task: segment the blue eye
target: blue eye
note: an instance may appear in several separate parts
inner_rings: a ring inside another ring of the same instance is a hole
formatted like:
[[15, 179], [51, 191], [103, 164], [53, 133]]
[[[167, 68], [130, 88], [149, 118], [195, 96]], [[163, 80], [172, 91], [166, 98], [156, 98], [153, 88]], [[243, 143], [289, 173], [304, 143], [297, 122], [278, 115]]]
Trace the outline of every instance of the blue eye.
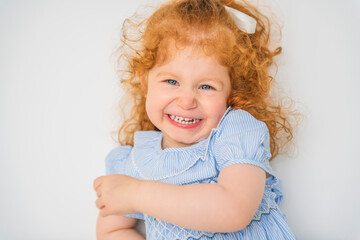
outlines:
[[168, 83], [172, 85], [177, 85], [177, 81], [172, 79], [170, 79], [166, 81], [168, 82]]
[[203, 85], [199, 88], [202, 89], [212, 89], [212, 87], [208, 85]]

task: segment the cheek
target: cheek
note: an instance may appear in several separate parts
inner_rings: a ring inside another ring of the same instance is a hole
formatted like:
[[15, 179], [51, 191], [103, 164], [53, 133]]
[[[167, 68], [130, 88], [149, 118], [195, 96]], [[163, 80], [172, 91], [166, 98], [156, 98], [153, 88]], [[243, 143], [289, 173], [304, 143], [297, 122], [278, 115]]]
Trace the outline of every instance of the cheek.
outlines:
[[158, 121], [159, 118], [156, 113], [159, 111], [156, 108], [157, 104], [154, 104], [153, 100], [152, 102], [152, 97], [148, 95], [146, 99], [145, 105], [146, 113], [151, 123], [154, 125], [158, 128], [159, 128], [158, 123], [157, 125]]
[[147, 96], [147, 100], [148, 104], [156, 104], [158, 109], [159, 107], [164, 106], [173, 98], [173, 93], [167, 89], [163, 87], [155, 87], [153, 88], [149, 88]]
[[149, 100], [149, 96], [147, 96], [145, 103], [145, 109], [148, 116], [150, 116], [151, 108], [150, 110], [151, 105]]
[[208, 101], [207, 102], [205, 106], [210, 116], [212, 116], [212, 117], [215, 122], [220, 121], [220, 120], [226, 111], [227, 109], [227, 100], [226, 96], [218, 96], [220, 97], [215, 97]]
[[147, 96], [145, 105], [146, 109], [146, 111], [151, 121], [152, 115], [153, 117], [155, 110], [156, 112], [156, 105], [157, 107], [156, 100], [157, 99], [154, 99], [153, 95], [148, 93]]
[[149, 88], [147, 93], [146, 104], [145, 102], [146, 111], [149, 117], [152, 122], [155, 120], [157, 114], [161, 112], [165, 102], [164, 95], [159, 89], [155, 88]]
[[[227, 108], [227, 95], [223, 94], [217, 94], [210, 96], [205, 98], [205, 99], [203, 102], [203, 104], [207, 106], [212, 108], [214, 111], [215, 109], [218, 110], [223, 108]], [[214, 112], [216, 112], [215, 110]]]
[[149, 87], [146, 94], [145, 106], [146, 112], [151, 121], [153, 120], [151, 120], [152, 106], [155, 104], [152, 104], [152, 97], [151, 90]]
[[226, 111], [227, 110], [227, 106], [228, 105], [225, 104], [217, 106], [216, 111], [216, 115], [213, 117], [215, 117], [217, 122], [219, 122]]

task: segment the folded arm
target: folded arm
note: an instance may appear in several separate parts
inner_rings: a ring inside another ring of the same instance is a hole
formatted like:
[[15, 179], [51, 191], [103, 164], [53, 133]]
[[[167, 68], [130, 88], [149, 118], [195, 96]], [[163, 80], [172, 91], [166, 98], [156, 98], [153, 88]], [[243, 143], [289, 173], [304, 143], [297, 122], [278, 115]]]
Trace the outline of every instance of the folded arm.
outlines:
[[181, 186], [154, 181], [143, 181], [140, 186], [138, 196], [136, 200], [135, 207], [138, 211], [162, 220], [187, 228], [200, 231], [219, 232], [232, 232], [240, 230], [247, 226], [251, 220], [259, 206], [263, 195], [265, 183], [265, 171], [255, 166], [242, 164], [234, 164], [225, 168], [220, 172], [217, 184], [193, 184]]

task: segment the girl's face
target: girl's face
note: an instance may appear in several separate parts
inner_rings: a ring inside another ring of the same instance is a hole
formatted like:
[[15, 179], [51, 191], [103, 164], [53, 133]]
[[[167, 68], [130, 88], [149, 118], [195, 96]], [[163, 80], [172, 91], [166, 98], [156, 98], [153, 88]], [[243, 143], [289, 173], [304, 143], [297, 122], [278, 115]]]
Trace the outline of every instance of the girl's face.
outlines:
[[163, 132], [162, 148], [177, 147], [183, 147], [192, 145], [208, 137], [212, 129], [216, 128], [227, 108], [227, 102], [231, 89], [230, 77], [227, 68], [220, 64], [213, 58], [194, 53], [193, 48], [187, 48], [179, 52], [170, 60], [161, 65], [156, 65], [149, 71], [148, 80], [148, 86], [146, 102], [146, 111], [151, 121], [157, 128]]

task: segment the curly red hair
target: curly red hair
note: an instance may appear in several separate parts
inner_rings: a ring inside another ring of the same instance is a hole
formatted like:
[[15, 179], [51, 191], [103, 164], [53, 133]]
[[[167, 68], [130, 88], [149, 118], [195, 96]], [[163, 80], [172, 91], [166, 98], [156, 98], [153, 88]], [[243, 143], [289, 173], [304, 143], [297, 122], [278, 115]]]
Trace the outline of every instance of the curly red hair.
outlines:
[[[147, 116], [145, 107], [146, 95], [146, 78], [149, 71], [154, 65], [162, 62], [172, 56], [169, 47], [175, 45], [178, 49], [189, 46], [199, 48], [208, 56], [216, 57], [220, 64], [228, 67], [232, 86], [232, 90], [227, 104], [235, 109], [242, 109], [248, 111], [257, 119], [266, 123], [270, 133], [270, 147], [273, 158], [278, 155], [280, 149], [293, 138], [293, 129], [289, 119], [294, 112], [276, 103], [276, 98], [270, 95], [270, 91], [273, 79], [269, 73], [269, 68], [274, 63], [273, 58], [283, 50], [279, 46], [274, 50], [270, 50], [270, 24], [269, 19], [255, 8], [245, 3], [241, 4], [235, 1], [217, 0], [172, 0], [158, 8], [148, 19], [141, 21], [126, 19], [123, 26], [122, 37], [122, 43], [118, 50], [117, 66], [122, 85], [125, 91], [125, 100], [120, 100], [123, 108], [131, 106], [130, 113], [125, 114], [124, 120], [117, 132], [118, 136], [118, 142], [122, 145], [133, 145], [134, 132], [141, 130], [158, 130], [151, 122]], [[257, 22], [255, 34], [249, 34], [242, 31], [236, 26], [232, 18], [223, 6], [225, 5], [238, 10], [254, 18]]]

